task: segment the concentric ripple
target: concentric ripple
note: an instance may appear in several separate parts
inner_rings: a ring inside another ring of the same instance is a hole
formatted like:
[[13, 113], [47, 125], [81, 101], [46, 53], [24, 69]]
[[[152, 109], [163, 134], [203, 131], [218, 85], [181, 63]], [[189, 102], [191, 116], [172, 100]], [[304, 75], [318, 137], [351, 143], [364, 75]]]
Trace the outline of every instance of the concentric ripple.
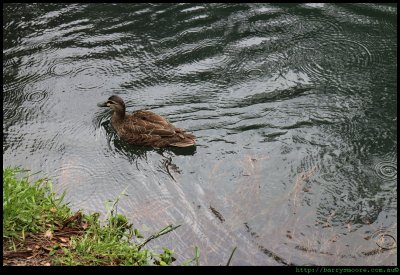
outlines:
[[384, 228], [380, 228], [374, 232], [372, 236], [372, 238], [375, 242], [377, 246], [383, 249], [390, 250], [388, 249], [393, 249], [397, 247], [397, 241], [394, 234], [388, 230]]
[[26, 96], [27, 100], [33, 102], [40, 102], [44, 100], [45, 100], [46, 97], [48, 97], [48, 93], [44, 90], [40, 91], [36, 91], [31, 93]]
[[297, 54], [306, 57], [301, 60], [300, 66], [300, 70], [308, 74], [311, 79], [320, 79], [321, 77], [330, 78], [334, 75], [341, 75], [351, 73], [362, 68], [368, 68], [372, 66], [373, 62], [372, 54], [368, 48], [360, 42], [347, 39], [335, 39], [337, 40], [326, 41], [318, 40], [301, 42], [299, 45]]
[[296, 39], [300, 39], [309, 38], [315, 39], [328, 38], [332, 40], [334, 38], [339, 38], [343, 36], [343, 27], [341, 27], [339, 23], [334, 21], [328, 20], [324, 18], [315, 18], [311, 17], [306, 20], [300, 19], [293, 23], [291, 32], [295, 35]]
[[375, 171], [376, 173], [381, 179], [386, 180], [396, 180], [397, 178], [397, 167], [396, 163], [389, 161], [384, 161], [377, 163], [375, 166]]
[[[208, 3], [196, 4], [145, 4], [33, 5], [11, 4], [4, 10], [3, 65], [3, 109], [4, 117], [3, 162], [7, 165], [45, 171], [53, 179], [56, 192], [66, 191], [66, 200], [76, 210], [105, 213], [104, 203], [118, 199], [118, 213], [124, 214], [139, 230], [148, 226], [143, 235], [148, 236], [168, 224], [182, 224], [181, 228], [149, 243], [156, 248], [167, 247], [175, 250], [178, 265], [193, 254], [193, 244], [201, 248], [201, 264], [217, 265], [226, 262], [233, 247], [238, 246], [231, 265], [352, 265], [371, 264], [370, 250], [375, 252], [373, 264], [389, 265], [396, 261], [397, 199], [395, 179], [397, 180], [396, 113], [397, 5], [389, 5], [243, 3], [235, 4]], [[194, 150], [164, 148], [158, 149], [132, 145], [120, 139], [110, 123], [111, 109], [95, 106], [114, 94], [120, 95], [125, 101], [127, 112], [143, 109], [151, 110], [165, 117], [175, 125], [194, 133], [198, 143]], [[378, 230], [384, 224], [392, 227]]]
[[62, 162], [61, 167], [55, 170], [53, 174], [53, 178], [57, 184], [56, 187], [59, 190], [63, 191], [67, 191], [67, 196], [74, 196], [74, 204], [78, 207], [85, 203], [85, 201], [90, 200], [92, 195], [96, 192], [96, 185], [90, 184], [93, 179], [97, 179], [101, 176], [98, 171], [96, 171], [94, 166], [90, 166], [86, 163], [82, 162], [83, 161], [78, 158], [70, 156]]
[[96, 64], [95, 65], [91, 64], [85, 64], [84, 66], [78, 67], [72, 74], [73, 79], [74, 77], [74, 82], [77, 89], [86, 90], [90, 90], [101, 87], [106, 83], [113, 73], [108, 66], [103, 66]]
[[43, 89], [42, 87], [38, 88], [37, 89], [38, 85], [26, 85], [24, 91], [24, 97], [27, 101], [36, 103], [43, 102], [49, 97], [49, 92], [46, 90], [48, 89]]
[[67, 60], [56, 60], [53, 64], [49, 66], [48, 73], [55, 76], [63, 76], [70, 75], [72, 74], [74, 69], [71, 65], [71, 62]]
[[111, 62], [104, 66], [102, 62], [89, 62], [82, 64], [76, 61], [70, 61], [66, 59], [58, 60], [49, 66], [48, 73], [51, 75], [59, 77], [69, 77], [72, 79], [71, 82], [77, 89], [84, 90], [89, 90], [103, 86], [107, 82], [109, 77], [116, 73], [111, 70], [112, 63]]

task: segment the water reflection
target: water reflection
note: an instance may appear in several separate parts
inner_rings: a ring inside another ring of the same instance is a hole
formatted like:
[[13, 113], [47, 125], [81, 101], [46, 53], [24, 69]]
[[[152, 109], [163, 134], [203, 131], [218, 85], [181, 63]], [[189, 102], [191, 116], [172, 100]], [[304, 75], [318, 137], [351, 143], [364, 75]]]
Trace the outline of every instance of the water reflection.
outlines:
[[[397, 6], [389, 4], [197, 4], [176, 4], [5, 4], [3, 14], [3, 161], [5, 165], [19, 165], [54, 178], [56, 191], [66, 190], [72, 208], [104, 212], [104, 204], [126, 190], [127, 196], [120, 201], [119, 208], [144, 234], [150, 234], [168, 224], [183, 224], [177, 230], [149, 244], [155, 248], [170, 247], [177, 253], [179, 263], [193, 255], [194, 245], [201, 250], [200, 264], [225, 264], [234, 246], [238, 247], [232, 265], [396, 265], [397, 217], [397, 73]], [[167, 118], [178, 127], [184, 128], [196, 135], [198, 146], [191, 148], [152, 149], [128, 145], [121, 141], [110, 126], [110, 112], [100, 111], [95, 104], [116, 93], [127, 99], [128, 110], [149, 109]]]

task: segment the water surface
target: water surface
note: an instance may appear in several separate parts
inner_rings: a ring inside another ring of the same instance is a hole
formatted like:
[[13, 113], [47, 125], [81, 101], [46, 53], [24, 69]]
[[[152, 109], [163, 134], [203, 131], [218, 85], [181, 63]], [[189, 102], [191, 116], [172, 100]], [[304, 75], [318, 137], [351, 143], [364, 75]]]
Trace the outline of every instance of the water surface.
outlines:
[[[175, 251], [178, 264], [194, 256], [194, 246], [200, 247], [202, 265], [225, 264], [233, 248], [238, 247], [231, 265], [397, 265], [397, 5], [379, 4], [4, 4], [3, 11], [3, 166], [18, 165], [53, 178], [57, 192], [67, 191], [66, 199], [72, 208], [104, 213], [106, 201], [115, 199], [125, 190], [117, 208], [146, 236], [171, 223], [183, 225], [177, 230], [149, 243], [156, 251], [167, 246]], [[185, 128], [197, 136], [198, 145], [191, 150], [158, 150], [127, 145], [116, 136], [110, 125], [110, 112], [95, 105], [115, 93], [126, 101], [128, 111], [147, 109], [165, 116], [178, 127]]]

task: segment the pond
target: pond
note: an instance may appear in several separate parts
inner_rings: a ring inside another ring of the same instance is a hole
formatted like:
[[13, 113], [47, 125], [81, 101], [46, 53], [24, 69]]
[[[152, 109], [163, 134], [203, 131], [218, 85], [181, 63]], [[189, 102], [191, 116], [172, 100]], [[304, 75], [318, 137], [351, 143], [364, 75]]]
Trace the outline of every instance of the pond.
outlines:
[[[74, 210], [105, 213], [107, 201], [119, 199], [118, 212], [125, 215], [143, 235], [148, 236], [169, 224], [183, 226], [147, 245], [159, 251], [163, 246], [173, 250], [179, 264], [193, 257], [195, 247], [200, 248], [200, 265], [225, 265], [233, 249], [237, 247], [231, 265], [397, 265], [397, 5], [391, 4], [193, 4], [4, 4], [3, 12], [3, 165], [23, 167], [53, 179], [56, 192], [66, 191], [65, 199]], [[197, 137], [197, 147], [182, 149], [158, 149], [133, 146], [121, 141], [110, 125], [111, 112], [96, 105], [114, 94], [124, 99], [129, 112], [142, 109], [150, 110], [166, 117], [178, 127], [187, 129]]]

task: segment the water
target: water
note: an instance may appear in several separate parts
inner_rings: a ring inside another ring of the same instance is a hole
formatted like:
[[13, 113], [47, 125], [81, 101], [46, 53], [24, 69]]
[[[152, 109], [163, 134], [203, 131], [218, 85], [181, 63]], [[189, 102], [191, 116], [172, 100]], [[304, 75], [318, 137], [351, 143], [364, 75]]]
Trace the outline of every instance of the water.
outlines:
[[[202, 265], [226, 264], [233, 247], [237, 247], [231, 265], [397, 265], [397, 62], [397, 5], [371, 4], [39, 4], [6, 4], [3, 8], [3, 166], [18, 165], [53, 178], [56, 192], [67, 191], [66, 199], [74, 209], [105, 213], [105, 202], [116, 199], [124, 190], [127, 195], [121, 197], [118, 208], [146, 237], [170, 223], [183, 225], [175, 231], [151, 242], [150, 247], [161, 251], [161, 247], [173, 248], [178, 264], [194, 256], [194, 246], [200, 247]], [[119, 140], [109, 124], [110, 112], [95, 105], [118, 93], [126, 102], [128, 111], [148, 109], [165, 116], [178, 127], [186, 128], [197, 136], [198, 145], [192, 150], [156, 150], [130, 146]]]

